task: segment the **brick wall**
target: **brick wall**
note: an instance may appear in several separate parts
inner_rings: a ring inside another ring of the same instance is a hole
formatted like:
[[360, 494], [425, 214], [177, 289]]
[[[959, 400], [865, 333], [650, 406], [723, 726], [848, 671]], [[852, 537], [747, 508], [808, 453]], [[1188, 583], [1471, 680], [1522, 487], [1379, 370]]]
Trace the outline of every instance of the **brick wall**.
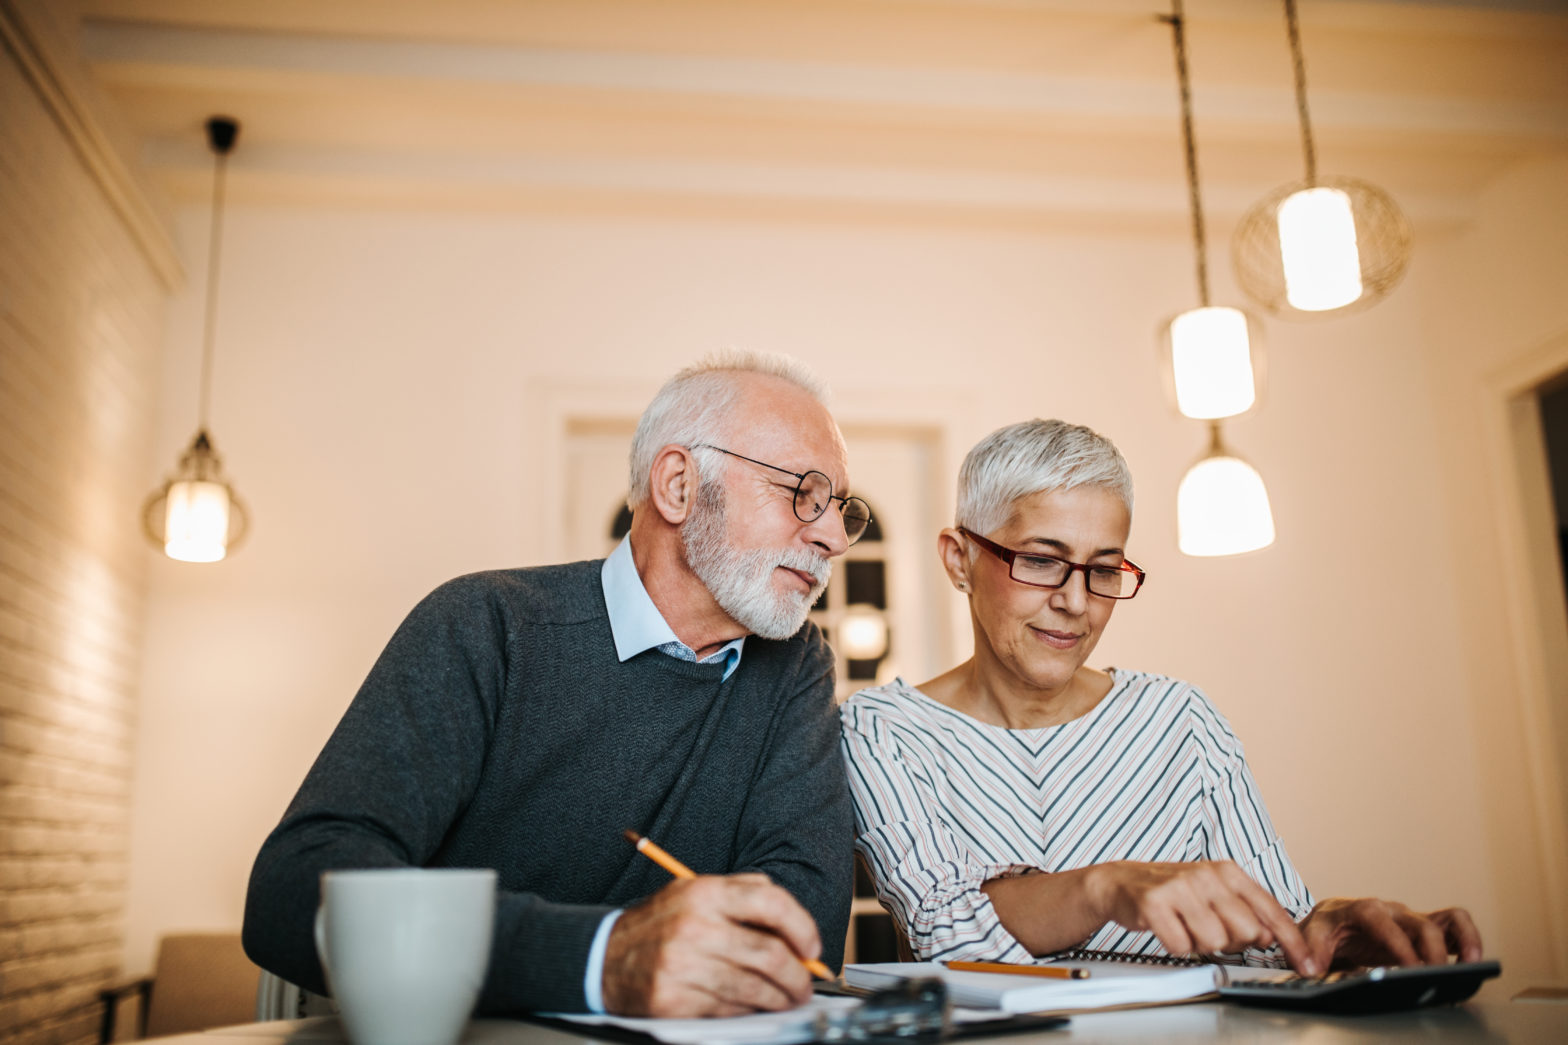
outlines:
[[97, 991], [119, 976], [123, 938], [130, 759], [147, 550], [138, 533], [138, 505], [148, 486], [154, 375], [167, 273], [162, 273], [127, 200], [134, 187], [115, 168], [69, 82], [72, 66], [44, 36], [39, 4], [0, 2], [0, 298], [0, 1043], [92, 1041], [98, 1017]]

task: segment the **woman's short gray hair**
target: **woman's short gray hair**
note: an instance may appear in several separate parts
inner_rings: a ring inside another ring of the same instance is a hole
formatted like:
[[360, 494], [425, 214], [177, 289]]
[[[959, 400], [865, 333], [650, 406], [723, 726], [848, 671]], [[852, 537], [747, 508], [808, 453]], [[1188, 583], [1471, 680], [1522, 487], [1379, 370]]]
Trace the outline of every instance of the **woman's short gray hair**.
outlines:
[[642, 414], [630, 447], [628, 505], [635, 510], [650, 496], [650, 471], [660, 448], [673, 444], [691, 447], [703, 443], [723, 445], [729, 440], [728, 414], [741, 389], [735, 377], [744, 373], [764, 374], [791, 382], [825, 404], [827, 400], [826, 387], [810, 369], [790, 356], [773, 353], [727, 351], [717, 353], [679, 371], [663, 385]]
[[1036, 419], [1007, 426], [990, 433], [968, 452], [958, 477], [956, 524], [984, 536], [1006, 524], [1018, 499], [1043, 491], [1068, 490], [1081, 485], [1105, 486], [1122, 497], [1130, 515], [1133, 504], [1133, 484], [1128, 464], [1112, 442], [1088, 428], [1056, 420]]

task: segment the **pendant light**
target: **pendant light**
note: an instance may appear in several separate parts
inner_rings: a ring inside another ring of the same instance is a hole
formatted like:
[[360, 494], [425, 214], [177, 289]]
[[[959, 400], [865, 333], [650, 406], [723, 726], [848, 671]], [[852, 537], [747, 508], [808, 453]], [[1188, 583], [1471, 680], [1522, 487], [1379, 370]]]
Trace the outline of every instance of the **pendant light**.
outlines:
[[227, 157], [233, 147], [239, 128], [238, 121], [217, 115], [206, 122], [208, 141], [215, 158], [214, 190], [210, 230], [204, 334], [197, 433], [179, 461], [175, 474], [149, 497], [143, 507], [143, 529], [149, 539], [172, 559], [191, 562], [218, 562], [244, 538], [249, 526], [249, 513], [225, 477], [208, 428], [212, 360], [216, 319], [224, 185]]
[[1256, 320], [1238, 308], [1211, 305], [1206, 254], [1206, 233], [1198, 175], [1182, 2], [1174, 0], [1172, 14], [1160, 17], [1172, 27], [1182, 118], [1182, 129], [1197, 283], [1200, 306], [1177, 315], [1164, 327], [1162, 350], [1178, 410], [1187, 417], [1210, 420], [1233, 416], [1249, 410], [1256, 403], [1258, 382], [1261, 375], [1260, 327]]
[[1165, 346], [1178, 407], [1185, 416], [1209, 420], [1210, 447], [1185, 475], [1178, 489], [1178, 548], [1191, 556], [1223, 556], [1253, 551], [1273, 543], [1275, 534], [1266, 488], [1259, 472], [1224, 446], [1219, 421], [1250, 409], [1256, 402], [1257, 379], [1261, 372], [1257, 321], [1243, 310], [1210, 305], [1206, 260], [1205, 229], [1199, 188], [1182, 2], [1173, 0], [1171, 15], [1162, 17], [1171, 27], [1182, 110], [1182, 125], [1200, 307], [1178, 315], [1167, 327]]
[[1265, 485], [1258, 471], [1224, 445], [1218, 422], [1211, 422], [1209, 447], [1204, 454], [1186, 473], [1178, 489], [1178, 544], [1180, 552], [1193, 557], [1211, 557], [1245, 553], [1267, 547], [1275, 540], [1274, 523]]
[[1305, 164], [1305, 179], [1276, 188], [1250, 209], [1237, 226], [1231, 243], [1237, 281], [1248, 296], [1270, 312], [1289, 318], [1304, 318], [1365, 308], [1386, 296], [1404, 275], [1411, 255], [1410, 224], [1390, 196], [1378, 187], [1359, 179], [1319, 175], [1307, 104], [1304, 60], [1295, 0], [1284, 0]]

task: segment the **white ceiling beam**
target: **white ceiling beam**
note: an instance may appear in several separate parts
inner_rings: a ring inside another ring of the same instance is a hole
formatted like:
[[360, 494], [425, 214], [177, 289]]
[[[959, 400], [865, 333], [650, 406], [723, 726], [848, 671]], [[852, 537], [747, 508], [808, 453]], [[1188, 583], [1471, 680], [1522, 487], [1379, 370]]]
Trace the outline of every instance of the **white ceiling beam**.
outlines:
[[[894, 68], [752, 58], [548, 50], [533, 47], [300, 35], [114, 22], [87, 22], [81, 38], [85, 54], [107, 83], [190, 82], [194, 74], [221, 81], [226, 70], [236, 75], [258, 71], [285, 81], [292, 74], [495, 87], [544, 87], [774, 103], [887, 107], [934, 114], [948, 112], [1106, 120], [1176, 119], [1175, 90], [1167, 69], [1152, 70], [1149, 80], [1065, 77], [943, 68]], [[1451, 135], [1525, 138], [1568, 143], [1568, 104], [1540, 101], [1437, 97], [1313, 89], [1310, 99], [1315, 128], [1408, 135]], [[1294, 98], [1290, 86], [1202, 85], [1195, 86], [1195, 104], [1202, 124], [1270, 125], [1295, 122]]]
[[[727, 161], [613, 160], [514, 154], [483, 156], [417, 151], [396, 152], [270, 145], [253, 147], [231, 160], [232, 195], [243, 203], [247, 183], [264, 184], [271, 178], [288, 178], [327, 189], [334, 185], [376, 184], [389, 194], [410, 197], [483, 193], [487, 199], [543, 193], [674, 196], [692, 199], [967, 211], [972, 213], [1065, 215], [1133, 223], [1177, 221], [1185, 229], [1187, 204], [1186, 189], [1170, 178], [1098, 178], [858, 167], [828, 164], [759, 164]], [[210, 178], [210, 156], [191, 142], [150, 142], [142, 157], [147, 165], [167, 178], [204, 187]], [[1415, 223], [1432, 227], [1451, 228], [1474, 217], [1469, 195], [1428, 193], [1403, 195], [1400, 202]], [[1216, 224], [1235, 220], [1260, 197], [1256, 186], [1219, 181], [1203, 185], [1207, 213]]]

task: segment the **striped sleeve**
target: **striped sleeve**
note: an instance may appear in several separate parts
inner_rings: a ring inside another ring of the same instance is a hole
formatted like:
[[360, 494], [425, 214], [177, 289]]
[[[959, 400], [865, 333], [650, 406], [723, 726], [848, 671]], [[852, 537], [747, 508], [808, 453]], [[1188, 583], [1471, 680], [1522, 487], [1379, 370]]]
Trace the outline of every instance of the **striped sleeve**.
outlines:
[[[1194, 689], [1199, 717], [1205, 736], [1207, 783], [1202, 811], [1204, 851], [1199, 859], [1232, 860], [1268, 891], [1297, 922], [1304, 919], [1315, 902], [1277, 835], [1245, 758], [1242, 746], [1222, 715]], [[1276, 948], [1246, 952], [1247, 964], [1284, 964], [1283, 954]]]
[[973, 852], [943, 820], [941, 803], [931, 784], [930, 767], [896, 737], [896, 728], [870, 708], [852, 703], [844, 706], [842, 742], [856, 817], [856, 850], [867, 862], [881, 900], [919, 960], [979, 959], [1030, 962], [1034, 957], [1004, 928], [981, 886], [991, 879], [1028, 873], [1036, 869], [1024, 865], [988, 862]]

